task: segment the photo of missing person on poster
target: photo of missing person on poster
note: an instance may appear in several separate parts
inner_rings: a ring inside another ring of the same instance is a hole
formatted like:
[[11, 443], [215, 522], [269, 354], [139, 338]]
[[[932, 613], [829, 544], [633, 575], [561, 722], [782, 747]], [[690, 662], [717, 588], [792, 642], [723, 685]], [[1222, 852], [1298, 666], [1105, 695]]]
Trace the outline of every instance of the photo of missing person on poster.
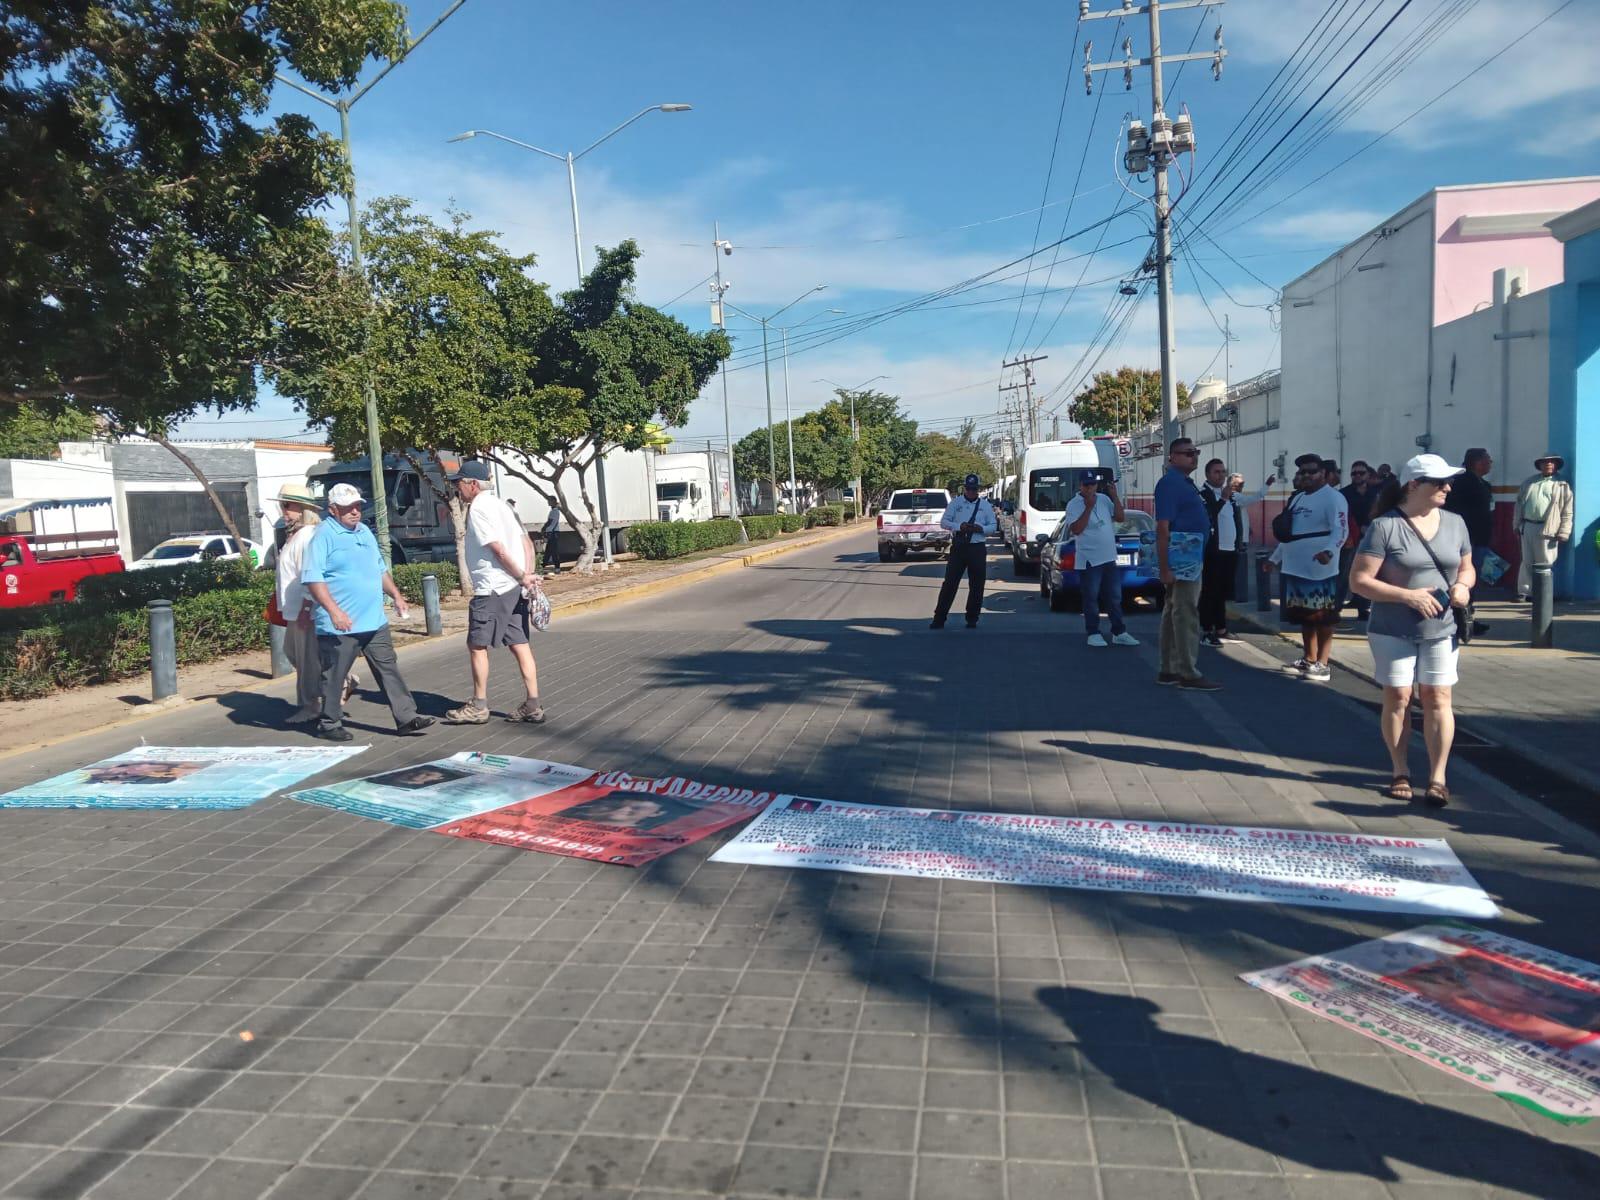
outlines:
[[118, 784], [160, 784], [171, 783], [195, 773], [214, 764], [195, 761], [138, 761], [91, 768], [85, 771], [85, 782], [94, 785]]
[[820, 807], [820, 801], [798, 798], [794, 798], [789, 801], [785, 807], [786, 811], [809, 814], [818, 812]]
[[700, 811], [700, 806], [679, 800], [636, 792], [617, 790], [602, 796], [587, 799], [575, 805], [549, 814], [553, 818], [576, 821], [641, 832], [654, 830]]
[[368, 782], [375, 785], [412, 790], [427, 788], [469, 777], [473, 773], [437, 763], [427, 763], [369, 777]]
[[1468, 947], [1459, 952], [1386, 977], [1386, 981], [1461, 1015], [1471, 1017], [1522, 1038], [1567, 1050], [1600, 1039], [1600, 990], [1566, 982], [1535, 967]]

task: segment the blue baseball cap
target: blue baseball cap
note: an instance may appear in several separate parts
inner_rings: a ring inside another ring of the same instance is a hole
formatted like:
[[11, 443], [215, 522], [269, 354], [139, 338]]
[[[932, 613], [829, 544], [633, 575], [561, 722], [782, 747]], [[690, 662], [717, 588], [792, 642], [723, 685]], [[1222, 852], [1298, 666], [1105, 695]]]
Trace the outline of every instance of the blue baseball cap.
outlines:
[[963, 487], [971, 489], [977, 489], [981, 487], [981, 480], [977, 474], [968, 474], [965, 478]]

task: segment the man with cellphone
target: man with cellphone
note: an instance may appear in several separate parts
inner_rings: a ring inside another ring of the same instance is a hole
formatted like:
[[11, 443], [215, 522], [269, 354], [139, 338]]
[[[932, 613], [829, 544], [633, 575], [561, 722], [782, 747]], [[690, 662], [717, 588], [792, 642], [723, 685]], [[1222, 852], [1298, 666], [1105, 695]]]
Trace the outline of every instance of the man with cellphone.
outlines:
[[1242, 477], [1236, 474], [1230, 475], [1223, 460], [1214, 457], [1205, 466], [1205, 482], [1201, 485], [1200, 494], [1211, 523], [1203, 559], [1200, 596], [1198, 605], [1202, 644], [1213, 647], [1237, 641], [1227, 629], [1227, 603], [1233, 599], [1238, 555], [1248, 550], [1248, 526], [1244, 508], [1262, 500], [1275, 479], [1272, 475], [1257, 493], [1241, 495]]
[[[1109, 645], [1136, 646], [1140, 643], [1127, 632], [1122, 609], [1121, 578], [1117, 557], [1116, 526], [1126, 518], [1124, 508], [1110, 472], [1097, 469], [1080, 471], [1078, 493], [1068, 502], [1064, 516], [1068, 530], [1075, 542], [1074, 560], [1079, 577], [1087, 643], [1090, 647], [1103, 648]], [[1113, 638], [1109, 644], [1098, 628], [1102, 608], [1109, 617]]]
[[981, 611], [986, 581], [986, 536], [997, 531], [998, 525], [991, 503], [980, 495], [981, 481], [975, 473], [965, 476], [963, 493], [949, 503], [939, 524], [954, 535], [930, 630], [943, 629], [963, 575], [967, 576], [966, 627], [976, 628]]

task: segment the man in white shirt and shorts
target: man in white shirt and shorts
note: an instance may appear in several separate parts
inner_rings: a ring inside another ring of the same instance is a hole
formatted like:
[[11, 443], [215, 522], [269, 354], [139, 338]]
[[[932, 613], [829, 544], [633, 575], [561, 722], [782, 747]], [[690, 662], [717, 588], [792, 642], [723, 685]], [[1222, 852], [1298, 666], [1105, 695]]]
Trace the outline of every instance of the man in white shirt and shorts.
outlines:
[[529, 619], [526, 592], [537, 584], [533, 545], [512, 507], [493, 494], [491, 473], [486, 463], [468, 459], [449, 477], [467, 510], [466, 557], [474, 593], [469, 605], [467, 640], [472, 687], [471, 697], [466, 704], [445, 714], [447, 724], [486, 724], [490, 716], [487, 695], [491, 648], [504, 645], [511, 652], [521, 672], [527, 698], [505, 718], [514, 722], [544, 723], [545, 715], [539, 701], [536, 664], [528, 639]]

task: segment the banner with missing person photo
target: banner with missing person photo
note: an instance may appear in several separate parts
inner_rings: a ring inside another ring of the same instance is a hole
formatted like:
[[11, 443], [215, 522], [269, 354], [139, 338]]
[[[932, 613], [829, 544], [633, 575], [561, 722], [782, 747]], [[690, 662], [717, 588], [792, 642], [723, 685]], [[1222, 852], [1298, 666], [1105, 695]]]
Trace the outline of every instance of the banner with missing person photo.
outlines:
[[332, 767], [367, 749], [363, 746], [331, 747], [170, 747], [140, 746], [124, 753], [0, 795], [0, 808], [35, 807], [105, 809], [227, 809], [245, 807]]
[[1249, 984], [1510, 1101], [1566, 1123], [1580, 1123], [1600, 1114], [1600, 966], [1502, 935], [1466, 926], [1430, 925], [1240, 976]]
[[629, 866], [643, 865], [673, 850], [752, 817], [772, 800], [773, 793], [701, 783], [680, 777], [636, 776], [624, 771], [603, 771], [534, 759], [468, 752], [343, 783], [293, 794], [297, 800], [413, 828], [512, 847]]

